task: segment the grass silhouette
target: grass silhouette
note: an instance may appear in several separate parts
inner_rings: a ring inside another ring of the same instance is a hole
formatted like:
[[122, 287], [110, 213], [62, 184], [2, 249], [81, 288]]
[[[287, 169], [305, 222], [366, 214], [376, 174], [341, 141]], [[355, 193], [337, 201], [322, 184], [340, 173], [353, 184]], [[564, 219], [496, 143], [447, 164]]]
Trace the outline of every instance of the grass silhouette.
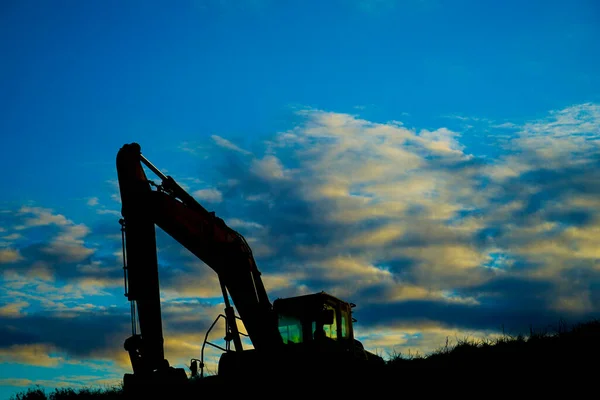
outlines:
[[582, 361], [600, 355], [600, 320], [593, 320], [588, 322], [575, 325], [569, 330], [564, 322], [560, 322], [558, 328], [551, 331], [536, 332], [532, 331], [526, 336], [521, 334], [516, 336], [505, 334], [500, 338], [492, 340], [480, 340], [469, 338], [458, 339], [456, 345], [450, 346], [448, 344], [427, 356], [411, 356], [393, 355], [386, 363], [391, 370], [422, 367], [427, 368], [454, 367], [466, 364], [490, 367], [501, 367], [505, 366], [513, 368], [523, 365], [541, 371], [554, 366], [575, 367]]
[[[489, 394], [490, 386], [494, 388], [493, 394], [499, 390], [519, 388], [517, 394], [524, 395], [523, 388], [528, 385], [534, 388], [534, 393], [539, 396], [545, 387], [555, 394], [566, 387], [571, 398], [577, 389], [588, 390], [596, 380], [594, 374], [595, 364], [600, 358], [600, 320], [593, 320], [570, 327], [560, 321], [557, 328], [540, 332], [530, 331], [528, 335], [505, 335], [493, 340], [481, 340], [467, 337], [457, 340], [456, 344], [450, 346], [448, 338], [445, 345], [428, 355], [394, 353], [388, 356], [384, 367], [374, 376], [367, 377], [358, 371], [356, 377], [342, 377], [349, 383], [348, 390], [357, 390], [365, 387], [382, 390], [401, 386], [404, 394], [412, 391], [423, 394], [423, 384], [430, 395], [436, 389], [446, 393], [451, 392], [453, 387], [463, 393], [474, 391], [479, 394]], [[81, 389], [59, 388], [47, 393], [39, 387], [34, 387], [12, 396], [10, 400], [45, 400], [124, 399], [125, 395], [120, 387], [100, 389]], [[185, 395], [198, 394], [206, 388], [201, 379], [195, 379], [186, 390]], [[305, 379], [306, 389], [313, 390], [310, 382]], [[290, 382], [302, 380], [302, 377], [292, 377]], [[179, 398], [178, 394], [174, 394], [163, 398]], [[481, 393], [479, 388], [486, 386], [486, 392]], [[338, 384], [343, 389], [345, 382]]]
[[105, 400], [120, 399], [124, 398], [121, 387], [99, 388], [84, 388], [80, 389], [64, 388], [57, 388], [48, 393], [39, 386], [29, 388], [25, 391], [12, 396], [10, 400], [70, 400], [74, 399], [78, 400], [97, 399]]

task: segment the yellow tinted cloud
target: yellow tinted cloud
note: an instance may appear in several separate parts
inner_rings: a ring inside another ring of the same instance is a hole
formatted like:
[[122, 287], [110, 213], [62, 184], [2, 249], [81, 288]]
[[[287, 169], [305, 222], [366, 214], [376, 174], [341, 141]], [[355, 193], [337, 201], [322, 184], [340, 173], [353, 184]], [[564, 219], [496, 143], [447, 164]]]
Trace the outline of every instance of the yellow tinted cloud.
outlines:
[[50, 355], [56, 350], [51, 346], [42, 344], [28, 344], [26, 345], [15, 345], [5, 348], [0, 348], [0, 361], [7, 363], [20, 363], [38, 366], [49, 367], [55, 367], [63, 364], [64, 360], [62, 357]]
[[365, 246], [372, 247], [385, 245], [402, 236], [406, 229], [400, 224], [391, 224], [369, 231], [364, 231], [357, 235], [348, 239], [345, 244], [352, 246]]
[[22, 260], [23, 258], [20, 253], [18, 249], [3, 248], [5, 249], [0, 249], [0, 264], [4, 264], [13, 263]]
[[0, 316], [5, 316], [12, 317], [22, 315], [22, 310], [30, 305], [28, 302], [22, 301], [18, 301], [20, 302], [11, 303], [0, 307]]

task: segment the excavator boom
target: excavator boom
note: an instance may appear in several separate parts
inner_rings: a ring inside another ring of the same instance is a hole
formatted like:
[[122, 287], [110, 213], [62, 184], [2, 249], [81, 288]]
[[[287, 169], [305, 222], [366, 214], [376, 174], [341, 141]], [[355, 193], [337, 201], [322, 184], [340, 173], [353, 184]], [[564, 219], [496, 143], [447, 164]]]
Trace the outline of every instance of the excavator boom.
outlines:
[[[164, 357], [158, 276], [158, 263], [156, 251], [155, 225], [161, 228], [217, 273], [225, 296], [229, 293], [255, 349], [273, 349], [283, 344], [278, 331], [276, 318], [250, 248], [242, 236], [226, 225], [224, 221], [205, 209], [170, 177], [164, 175], [141, 155], [141, 147], [136, 143], [126, 144], [119, 150], [116, 161], [126, 239], [128, 298], [136, 303], [143, 346], [138, 346], [144, 360], [138, 369], [156, 370], [165, 364]], [[162, 178], [162, 183], [154, 190], [144, 171], [142, 162]], [[137, 364], [132, 357], [135, 373]]]

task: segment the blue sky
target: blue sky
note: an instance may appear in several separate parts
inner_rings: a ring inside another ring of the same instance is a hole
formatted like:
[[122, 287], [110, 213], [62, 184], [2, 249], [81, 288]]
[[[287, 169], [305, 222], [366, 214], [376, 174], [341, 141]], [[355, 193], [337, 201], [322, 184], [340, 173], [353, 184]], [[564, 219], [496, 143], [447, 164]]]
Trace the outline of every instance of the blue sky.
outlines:
[[[249, 240], [272, 298], [323, 290], [357, 303], [358, 331], [367, 347], [385, 353], [436, 350], [449, 337], [494, 337], [503, 327], [516, 330], [595, 317], [600, 310], [598, 165], [600, 128], [599, 7], [595, 1], [506, 1], [502, 2], [411, 0], [345, 1], [193, 0], [173, 2], [119, 1], [10, 1], [0, 6], [0, 146], [4, 188], [0, 198], [0, 264], [0, 397], [34, 384], [52, 387], [112, 383], [130, 369], [121, 344], [128, 334], [128, 306], [122, 293], [115, 156], [123, 144], [137, 141], [153, 163], [176, 179], [207, 208], [215, 211]], [[206, 327], [222, 309], [215, 274], [160, 231], [159, 242], [168, 358], [176, 365], [197, 356]]]

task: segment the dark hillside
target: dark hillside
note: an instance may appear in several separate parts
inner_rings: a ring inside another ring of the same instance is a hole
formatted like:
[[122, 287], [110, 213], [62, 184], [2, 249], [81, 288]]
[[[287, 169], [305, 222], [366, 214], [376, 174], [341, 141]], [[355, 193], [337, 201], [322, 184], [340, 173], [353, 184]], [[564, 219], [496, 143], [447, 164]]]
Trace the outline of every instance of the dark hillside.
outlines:
[[[223, 395], [263, 394], [268, 398], [281, 396], [288, 399], [290, 392], [295, 399], [300, 395], [314, 393], [319, 398], [340, 397], [323, 393], [318, 388], [349, 394], [365, 390], [382, 396], [389, 391], [406, 394], [410, 393], [449, 394], [480, 394], [493, 395], [501, 392], [524, 395], [523, 389], [539, 396], [543, 393], [576, 397], [578, 391], [584, 392], [592, 389], [597, 379], [597, 364], [600, 359], [600, 320], [594, 320], [568, 328], [563, 325], [553, 332], [532, 332], [527, 336], [505, 336], [494, 341], [481, 341], [465, 338], [453, 346], [446, 345], [434, 353], [424, 356], [405, 356], [399, 354], [388, 357], [386, 364], [377, 376], [368, 378], [357, 371], [356, 377], [339, 377], [337, 386], [332, 383], [337, 381], [328, 375], [317, 383], [302, 381], [302, 377], [290, 377], [290, 382], [272, 382], [266, 377], [264, 382], [256, 382], [236, 387], [228, 385], [208, 385], [209, 379], [199, 379], [191, 383], [180, 393], [173, 393], [163, 396], [153, 391], [153, 395], [159, 398], [176, 398], [197, 399]], [[85, 400], [90, 399], [107, 400], [127, 398], [120, 388], [92, 389], [55, 389], [49, 393], [36, 386], [12, 397], [11, 400]]]

